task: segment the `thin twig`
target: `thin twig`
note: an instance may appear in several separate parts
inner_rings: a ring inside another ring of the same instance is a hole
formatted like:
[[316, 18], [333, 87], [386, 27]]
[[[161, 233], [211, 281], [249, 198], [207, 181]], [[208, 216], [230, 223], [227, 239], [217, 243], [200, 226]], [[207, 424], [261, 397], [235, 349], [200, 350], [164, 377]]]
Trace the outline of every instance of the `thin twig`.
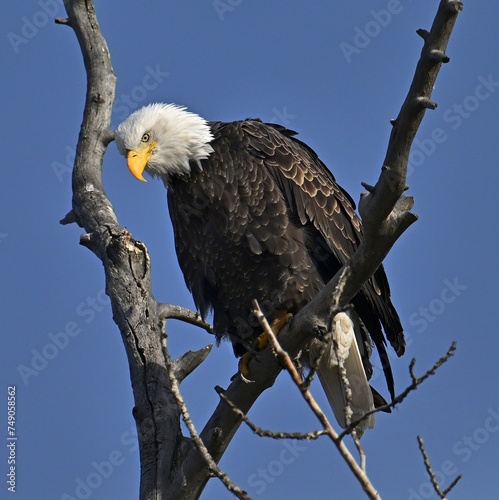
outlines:
[[303, 379], [302, 384], [302, 388], [305, 389], [309, 389], [312, 382], [315, 377], [315, 375], [317, 372], [317, 362], [322, 356], [322, 355], [325, 351], [325, 345], [321, 345], [320, 350], [317, 357], [312, 360], [311, 358], [310, 363], [311, 365], [306, 376]]
[[[344, 407], [345, 422], [348, 428], [351, 423], [353, 413], [352, 408], [352, 389], [345, 369], [343, 356], [340, 356], [337, 338], [333, 329], [333, 323], [334, 316], [332, 316], [330, 323], [330, 334], [334, 351], [338, 364], [338, 369], [340, 374], [345, 396], [346, 403]], [[350, 433], [359, 454], [360, 462], [360, 466], [363, 471], [366, 472], [366, 456], [357, 433], [356, 427], [352, 427]]]
[[307, 440], [314, 440], [327, 433], [325, 430], [318, 430], [305, 433], [295, 432], [279, 432], [263, 429], [259, 427], [250, 420], [245, 413], [240, 410], [224, 393], [224, 391], [221, 387], [217, 386], [214, 388], [222, 400], [226, 402], [229, 407], [249, 426], [254, 433], [262, 437], [269, 437], [275, 439], [284, 439]]
[[171, 358], [167, 349], [166, 340], [166, 334], [162, 332], [161, 341], [161, 345], [171, 385], [171, 390], [176, 400], [184, 421], [188, 429], [192, 439], [211, 473], [220, 479], [227, 489], [242, 500], [251, 500], [247, 493], [232, 482], [227, 474], [219, 468], [217, 464], [210, 454], [204, 443], [200, 437], [190, 417], [184, 400], [180, 392], [178, 382], [174, 374], [174, 370]]
[[462, 477], [462, 474], [459, 474], [451, 483], [448, 488], [446, 488], [443, 492], [445, 498], [447, 495], [455, 486]]
[[69, 19], [65, 18], [55, 18], [54, 20], [55, 24], [62, 25], [71, 26]]
[[367, 475], [357, 463], [352, 455], [344, 443], [339, 437], [338, 433], [334, 430], [326, 416], [308, 389], [304, 389], [302, 383], [300, 375], [294, 365], [291, 358], [287, 352], [283, 350], [263, 313], [260, 308], [258, 302], [254, 299], [253, 304], [254, 312], [270, 341], [273, 350], [280, 364], [287, 370], [295, 384], [296, 384], [305, 400], [322, 425], [325, 432], [333, 442], [341, 455], [359, 482], [364, 491], [370, 499], [377, 500], [382, 499], [374, 487]]
[[404, 400], [409, 393], [413, 391], [427, 379], [431, 376], [435, 374], [439, 367], [446, 362], [454, 355], [457, 347], [457, 344], [454, 340], [445, 355], [435, 362], [433, 366], [425, 374], [420, 377], [417, 377], [414, 372], [414, 367], [416, 362], [415, 358], [412, 359], [409, 366], [409, 370], [412, 382], [405, 390], [398, 395], [389, 403], [379, 406], [371, 411], [367, 412], [360, 418], [350, 423], [350, 425], [340, 434], [340, 438], [342, 438], [354, 428], [363, 420], [373, 414], [393, 408]]
[[214, 334], [212, 325], [203, 320], [200, 314], [189, 309], [181, 306], [163, 303], [157, 303], [157, 313], [160, 319], [176, 319], [201, 328], [211, 334]]
[[[338, 355], [337, 344], [335, 341], [336, 346], [335, 349], [338, 362], [338, 366], [345, 391], [346, 403], [344, 409], [346, 425], [350, 425], [353, 412], [351, 407], [352, 395], [352, 391], [346, 372], [344, 365], [344, 360]], [[363, 471], [366, 472], [366, 455], [362, 446], [357, 432], [357, 428], [353, 427], [350, 433], [359, 454], [360, 466]]]
[[442, 491], [439, 485], [429, 459], [429, 457], [426, 451], [423, 440], [421, 436], [417, 436], [419, 447], [422, 454], [426, 470], [429, 476], [434, 489], [441, 499], [445, 500], [446, 496], [454, 487], [461, 478], [463, 476], [460, 474], [454, 479], [451, 484], [446, 490]]

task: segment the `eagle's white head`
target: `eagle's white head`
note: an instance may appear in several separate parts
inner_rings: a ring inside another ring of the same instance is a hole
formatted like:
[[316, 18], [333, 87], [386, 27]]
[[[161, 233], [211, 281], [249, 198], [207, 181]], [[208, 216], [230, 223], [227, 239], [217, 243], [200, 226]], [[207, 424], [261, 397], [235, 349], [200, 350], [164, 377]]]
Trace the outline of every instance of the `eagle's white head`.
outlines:
[[213, 139], [208, 123], [198, 115], [188, 111], [183, 107], [172, 104], [154, 103], [141, 108], [133, 113], [117, 127], [115, 138], [118, 149], [123, 156], [127, 157], [128, 166], [132, 174], [138, 179], [144, 181], [143, 173], [144, 169], [151, 175], [161, 177], [166, 184], [170, 176], [190, 173], [189, 161], [196, 161], [200, 167], [200, 160], [205, 159], [214, 151], [210, 144]]

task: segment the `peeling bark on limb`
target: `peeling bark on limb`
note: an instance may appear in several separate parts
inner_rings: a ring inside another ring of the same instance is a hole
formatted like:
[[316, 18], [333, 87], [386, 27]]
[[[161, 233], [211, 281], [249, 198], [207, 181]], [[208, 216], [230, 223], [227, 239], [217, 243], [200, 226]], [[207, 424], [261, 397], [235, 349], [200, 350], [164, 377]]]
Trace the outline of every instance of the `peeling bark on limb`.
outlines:
[[[87, 89], [84, 115], [78, 141], [72, 181], [73, 191], [73, 208], [61, 222], [65, 224], [75, 222], [86, 231], [79, 242], [96, 254], [103, 264], [106, 277], [106, 292], [110, 297], [114, 319], [121, 332], [128, 359], [135, 402], [133, 413], [137, 424], [141, 466], [140, 499], [145, 500], [163, 498], [171, 477], [170, 473], [181, 462], [180, 458], [187, 445], [187, 440], [181, 435], [180, 416], [171, 388], [160, 343], [163, 317], [151, 290], [149, 256], [146, 248], [119, 225], [111, 204], [103, 189], [101, 175], [104, 153], [113, 136], [109, 129], [115, 90], [115, 78], [106, 42], [100, 30], [92, 1], [74, 0], [64, 2], [69, 18], [63, 23], [74, 30], [81, 48], [87, 74]], [[175, 370], [186, 377], [193, 362], [193, 355], [176, 361]], [[201, 362], [201, 354], [195, 362]]]
[[[167, 370], [160, 340], [165, 317], [176, 317], [200, 325], [199, 318], [157, 303], [151, 291], [149, 255], [146, 248], [119, 225], [111, 204], [103, 189], [101, 175], [104, 153], [114, 134], [109, 129], [115, 90], [115, 79], [108, 49], [99, 27], [92, 0], [64, 0], [68, 18], [57, 22], [73, 29], [81, 47], [88, 79], [84, 115], [77, 146], [73, 177], [73, 207], [61, 223], [67, 224], [75, 222], [85, 230], [80, 242], [94, 252], [104, 265], [106, 280], [106, 291], [110, 297], [114, 319], [121, 332], [128, 359], [135, 402], [134, 415], [137, 423], [141, 465], [140, 499], [144, 500], [164, 498], [198, 499], [211, 474], [198, 450], [180, 432], [180, 414]], [[454, 0], [442, 0], [431, 31], [418, 31], [425, 43], [410, 91], [398, 117], [393, 122], [393, 130], [380, 178], [375, 186], [366, 186], [369, 192], [363, 196], [359, 208], [364, 224], [365, 238], [353, 257], [313, 301], [299, 313], [279, 339], [282, 346], [293, 357], [309, 342], [313, 335], [327, 331], [332, 304], [346, 305], [378, 267], [396, 240], [417, 219], [410, 211], [413, 199], [403, 195], [406, 185], [407, 163], [411, 144], [426, 109], [435, 108], [430, 98], [434, 82], [441, 64], [448, 61], [445, 51], [461, 2]], [[224, 393], [245, 415], [263, 391], [272, 386], [281, 369], [268, 348], [259, 358], [260, 362], [253, 372], [255, 383], [247, 384], [237, 377]], [[243, 419], [221, 400], [199, 437], [215, 462], [219, 461]], [[204, 352], [180, 358], [174, 362], [174, 371], [182, 378], [202, 360]]]

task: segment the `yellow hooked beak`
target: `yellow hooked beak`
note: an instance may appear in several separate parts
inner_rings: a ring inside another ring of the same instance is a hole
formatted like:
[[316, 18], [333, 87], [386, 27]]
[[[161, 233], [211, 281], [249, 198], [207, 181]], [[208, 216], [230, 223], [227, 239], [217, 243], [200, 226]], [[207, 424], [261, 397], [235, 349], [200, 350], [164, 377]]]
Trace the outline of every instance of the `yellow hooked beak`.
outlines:
[[145, 145], [135, 150], [130, 150], [127, 155], [127, 161], [128, 167], [130, 171], [135, 178], [144, 182], [147, 182], [143, 176], [143, 172], [151, 156], [153, 150], [157, 145], [157, 141], [153, 141], [150, 145]]

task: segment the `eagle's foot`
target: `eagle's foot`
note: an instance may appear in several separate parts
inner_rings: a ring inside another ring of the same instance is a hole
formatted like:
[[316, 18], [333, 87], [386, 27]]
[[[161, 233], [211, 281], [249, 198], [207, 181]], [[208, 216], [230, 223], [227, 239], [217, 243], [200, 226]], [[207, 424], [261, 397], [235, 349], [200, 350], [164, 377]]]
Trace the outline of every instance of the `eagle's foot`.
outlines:
[[[268, 345], [269, 341], [267, 334], [263, 331], [256, 339], [252, 345], [251, 351], [245, 353], [240, 359], [238, 364], [239, 372], [242, 380], [247, 383], [253, 382], [250, 377], [251, 371], [250, 373], [249, 365], [252, 359], [258, 360], [257, 354], [264, 349]], [[281, 310], [273, 320], [270, 325], [273, 332], [277, 336], [282, 328], [288, 323], [292, 316], [292, 314]]]

